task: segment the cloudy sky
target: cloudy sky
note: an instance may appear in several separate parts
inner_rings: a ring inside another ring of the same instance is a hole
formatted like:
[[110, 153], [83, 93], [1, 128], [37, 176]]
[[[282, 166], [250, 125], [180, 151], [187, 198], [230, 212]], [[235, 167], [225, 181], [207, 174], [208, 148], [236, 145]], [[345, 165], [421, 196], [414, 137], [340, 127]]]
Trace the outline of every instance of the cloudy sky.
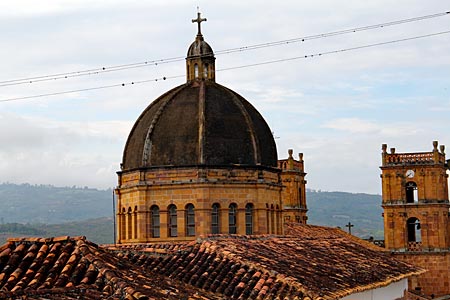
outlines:
[[[162, 93], [184, 82], [184, 76], [161, 81], [12, 101], [3, 100], [183, 75], [185, 69], [184, 60], [113, 72], [31, 83], [8, 85], [10, 80], [94, 69], [184, 56], [196, 33], [196, 25], [191, 23], [199, 7], [207, 22], [201, 24], [204, 37], [216, 51], [303, 37], [446, 12], [450, 10], [449, 2], [440, 0], [383, 0], [235, 1], [191, 1], [39, 0], [2, 0], [0, 4], [0, 182], [86, 186], [100, 188], [115, 187], [123, 149], [129, 130], [141, 112]], [[381, 193], [379, 173], [381, 144], [386, 143], [400, 152], [431, 151], [433, 139], [450, 146], [450, 33], [431, 37], [253, 67], [219, 71], [216, 75], [217, 81], [241, 94], [261, 112], [276, 136], [279, 158], [286, 158], [289, 147], [304, 154], [309, 188], [334, 191]], [[344, 49], [437, 33], [450, 30], [450, 13], [445, 16], [392, 26], [247, 51], [216, 55], [216, 69], [223, 69]]]

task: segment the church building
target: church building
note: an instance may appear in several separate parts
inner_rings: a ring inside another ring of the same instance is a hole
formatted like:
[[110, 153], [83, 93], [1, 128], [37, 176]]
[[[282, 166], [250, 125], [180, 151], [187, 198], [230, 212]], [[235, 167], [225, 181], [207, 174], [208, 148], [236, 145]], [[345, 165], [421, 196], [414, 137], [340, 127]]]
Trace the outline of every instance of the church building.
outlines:
[[394, 257], [429, 270], [418, 277], [409, 278], [409, 289], [420, 295], [425, 295], [429, 297], [450, 295], [450, 219], [449, 215], [450, 207], [448, 192], [448, 162], [445, 155], [445, 145], [438, 146], [438, 142], [434, 140], [432, 152], [397, 153], [393, 147], [388, 153], [386, 144], [382, 144], [382, 164], [381, 168], [382, 190], [382, 202], [384, 223], [385, 246]]
[[[189, 49], [186, 61], [187, 83], [174, 88], [153, 101], [138, 118], [127, 140], [117, 187], [118, 203], [117, 211], [118, 233], [117, 244], [100, 246], [82, 237], [63, 236], [51, 238], [25, 237], [12, 238], [0, 247], [0, 299], [58, 300], [89, 299], [139, 300], [158, 299], [187, 299], [198, 300], [239, 299], [262, 300], [284, 299], [303, 300], [370, 300], [407, 299], [407, 283], [426, 271], [393, 258], [382, 249], [339, 229], [306, 224], [305, 177], [303, 155], [293, 158], [293, 150], [288, 150], [288, 159], [278, 160], [274, 137], [264, 119], [252, 105], [237, 93], [215, 82], [215, 59], [211, 48], [204, 40], [200, 30], [202, 18], [197, 14], [198, 34]], [[427, 197], [437, 210], [412, 210], [409, 217], [422, 220], [425, 211], [430, 218], [443, 219], [441, 207], [448, 209], [448, 199]], [[441, 182], [441, 171], [437, 163], [431, 168], [409, 168], [421, 177], [423, 171], [431, 182]], [[429, 233], [430, 241], [423, 247], [445, 247], [440, 239]], [[443, 151], [434, 150], [431, 157], [441, 163]], [[421, 199], [421, 183], [419, 179], [419, 203]], [[385, 154], [386, 163], [393, 161]], [[399, 207], [408, 210], [403, 202]], [[398, 211], [393, 208], [392, 214], [398, 215]], [[386, 199], [386, 205], [391, 205], [390, 199]], [[402, 168], [393, 172], [401, 174]]]
[[216, 83], [215, 66], [215, 57], [212, 49], [201, 34], [201, 22], [207, 20], [200, 17], [200, 12], [194, 21], [198, 26], [198, 33], [193, 43], [188, 48], [186, 60], [186, 83], [171, 89], [151, 103], [138, 118], [131, 131], [125, 146], [116, 192], [118, 198], [117, 223], [117, 243], [135, 243], [192, 240], [199, 236], [211, 234], [237, 234], [244, 235], [284, 233], [284, 222], [306, 223], [307, 217], [305, 178], [303, 153], [295, 160], [290, 149], [288, 159], [278, 161], [276, 146], [272, 132], [260, 113], [243, 97], [229, 88]]

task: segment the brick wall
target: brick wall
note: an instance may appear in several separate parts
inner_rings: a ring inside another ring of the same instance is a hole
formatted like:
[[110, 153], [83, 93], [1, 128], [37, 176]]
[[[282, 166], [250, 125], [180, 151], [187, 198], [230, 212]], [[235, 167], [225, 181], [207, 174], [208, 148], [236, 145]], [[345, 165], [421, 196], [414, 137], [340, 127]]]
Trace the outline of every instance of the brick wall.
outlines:
[[392, 253], [393, 257], [428, 270], [429, 271], [419, 276], [410, 278], [408, 281], [409, 290], [421, 290], [422, 293], [428, 296], [433, 294], [437, 297], [450, 294], [450, 254], [447, 252], [442, 252], [440, 253], [417, 253], [419, 254]]
[[421, 225], [420, 234], [417, 239], [421, 244], [420, 248], [424, 250], [447, 249], [449, 246], [449, 219], [448, 215], [449, 207], [448, 203], [419, 204], [389, 205], [384, 205], [384, 228], [386, 248], [392, 250], [407, 250], [410, 246], [408, 244], [407, 221], [412, 218], [419, 220]]

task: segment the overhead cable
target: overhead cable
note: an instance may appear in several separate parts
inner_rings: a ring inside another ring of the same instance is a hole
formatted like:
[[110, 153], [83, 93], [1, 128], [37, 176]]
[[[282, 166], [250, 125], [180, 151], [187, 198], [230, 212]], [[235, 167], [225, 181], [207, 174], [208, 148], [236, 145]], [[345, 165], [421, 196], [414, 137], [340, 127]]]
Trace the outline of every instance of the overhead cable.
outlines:
[[[369, 44], [347, 48], [336, 50], [322, 52], [314, 54], [304, 55], [256, 63], [225, 68], [216, 70], [217, 72], [238, 69], [253, 67], [264, 65], [309, 58], [317, 57], [362, 49], [391, 44], [414, 40], [424, 38], [447, 34], [449, 34], [450, 30], [435, 33], [388, 41]], [[79, 89], [64, 91], [35, 95], [2, 99], [0, 99], [0, 102], [8, 102], [28, 99], [32, 99], [78, 92], [82, 92], [96, 90], [127, 86], [151, 82], [156, 82], [164, 80], [179, 78], [186, 76], [184, 75], [173, 75], [175, 76], [170, 76], [131, 82], [94, 87]]]
[[[214, 55], [220, 55], [246, 51], [270, 47], [284, 45], [312, 40], [346, 34], [381, 28], [392, 26], [434, 18], [450, 15], [450, 11], [394, 21], [354, 28], [330, 32], [326, 33], [295, 38], [240, 47], [216, 51]], [[27, 84], [45, 81], [50, 81], [83, 76], [95, 75], [112, 72], [158, 65], [181, 61], [186, 58], [180, 56], [178, 57], [166, 58], [141, 62], [106, 67], [87, 69], [78, 71], [64, 72], [54, 74], [30, 77], [8, 80], [0, 81], [0, 87], [15, 85]], [[210, 55], [212, 53], [205, 53], [204, 56]]]

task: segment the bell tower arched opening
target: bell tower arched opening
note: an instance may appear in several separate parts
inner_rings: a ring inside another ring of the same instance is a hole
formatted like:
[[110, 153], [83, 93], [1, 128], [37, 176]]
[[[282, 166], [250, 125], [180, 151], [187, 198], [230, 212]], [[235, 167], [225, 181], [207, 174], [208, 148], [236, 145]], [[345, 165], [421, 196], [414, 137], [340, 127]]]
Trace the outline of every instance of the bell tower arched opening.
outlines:
[[412, 217], [407, 220], [407, 226], [408, 242], [421, 242], [422, 238], [421, 237], [421, 225], [419, 219], [415, 218], [416, 217]]
[[407, 182], [405, 187], [406, 195], [406, 202], [409, 203], [418, 203], [418, 190], [417, 185], [415, 182], [411, 181], [409, 182]]

